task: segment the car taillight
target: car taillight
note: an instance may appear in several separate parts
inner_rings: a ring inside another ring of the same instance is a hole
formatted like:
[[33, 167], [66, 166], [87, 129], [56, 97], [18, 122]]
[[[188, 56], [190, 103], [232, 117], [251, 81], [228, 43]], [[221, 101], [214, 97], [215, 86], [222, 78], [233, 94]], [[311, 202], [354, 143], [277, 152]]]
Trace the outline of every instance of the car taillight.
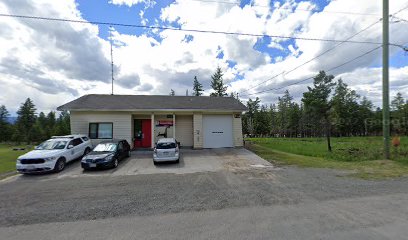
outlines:
[[175, 150], [175, 153], [178, 153], [179, 151], [179, 149], [177, 147]]

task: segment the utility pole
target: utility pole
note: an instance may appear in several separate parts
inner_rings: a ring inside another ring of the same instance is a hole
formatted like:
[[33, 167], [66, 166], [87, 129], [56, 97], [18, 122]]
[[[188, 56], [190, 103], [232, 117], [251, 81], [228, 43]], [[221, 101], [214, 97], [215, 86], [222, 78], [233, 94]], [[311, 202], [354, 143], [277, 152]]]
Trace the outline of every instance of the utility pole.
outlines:
[[111, 33], [112, 27], [110, 27], [109, 30], [110, 42], [111, 58], [111, 82], [112, 90], [111, 95], [113, 95], [113, 89], [114, 75], [114, 71], [113, 54], [112, 39], [112, 35]]
[[383, 48], [383, 79], [383, 133], [384, 155], [385, 159], [390, 159], [390, 123], [389, 100], [389, 0], [383, 0]]

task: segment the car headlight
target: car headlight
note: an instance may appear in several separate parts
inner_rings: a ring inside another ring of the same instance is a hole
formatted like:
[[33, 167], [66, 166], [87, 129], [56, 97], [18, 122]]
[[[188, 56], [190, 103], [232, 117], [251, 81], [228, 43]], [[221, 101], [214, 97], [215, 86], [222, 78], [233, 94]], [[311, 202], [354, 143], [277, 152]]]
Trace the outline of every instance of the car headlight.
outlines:
[[19, 159], [16, 160], [17, 163], [21, 163], [21, 160]]
[[114, 155], [110, 155], [106, 157], [104, 157], [106, 158], [103, 160], [108, 161], [112, 160], [113, 156]]
[[51, 161], [56, 159], [55, 155], [54, 157], [52, 157], [44, 158], [45, 161]]

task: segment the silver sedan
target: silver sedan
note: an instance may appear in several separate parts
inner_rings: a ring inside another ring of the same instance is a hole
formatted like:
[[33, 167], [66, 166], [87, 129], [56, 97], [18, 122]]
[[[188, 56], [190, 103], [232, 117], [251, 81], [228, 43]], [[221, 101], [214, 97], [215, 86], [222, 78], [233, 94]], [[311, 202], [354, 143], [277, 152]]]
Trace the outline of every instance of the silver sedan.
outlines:
[[158, 162], [162, 162], [173, 161], [177, 163], [179, 162], [180, 156], [179, 148], [178, 143], [174, 138], [163, 138], [158, 140], [154, 149], [153, 156], [153, 161], [155, 165]]

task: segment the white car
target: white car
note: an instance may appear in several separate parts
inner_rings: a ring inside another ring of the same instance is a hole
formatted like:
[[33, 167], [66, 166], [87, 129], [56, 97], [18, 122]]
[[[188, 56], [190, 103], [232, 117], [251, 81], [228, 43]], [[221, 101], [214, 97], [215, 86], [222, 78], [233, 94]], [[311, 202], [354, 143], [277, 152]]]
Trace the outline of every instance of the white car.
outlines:
[[159, 139], [155, 146], [153, 154], [153, 161], [155, 165], [158, 162], [174, 161], [178, 164], [180, 157], [179, 147], [179, 143], [173, 138], [161, 138], [163, 139]]
[[19, 173], [32, 173], [53, 171], [58, 172], [62, 171], [65, 167], [66, 163], [79, 158], [89, 153], [92, 149], [92, 145], [90, 139], [84, 135], [69, 135], [65, 136], [55, 136], [39, 145], [33, 150], [17, 158], [16, 168]]

